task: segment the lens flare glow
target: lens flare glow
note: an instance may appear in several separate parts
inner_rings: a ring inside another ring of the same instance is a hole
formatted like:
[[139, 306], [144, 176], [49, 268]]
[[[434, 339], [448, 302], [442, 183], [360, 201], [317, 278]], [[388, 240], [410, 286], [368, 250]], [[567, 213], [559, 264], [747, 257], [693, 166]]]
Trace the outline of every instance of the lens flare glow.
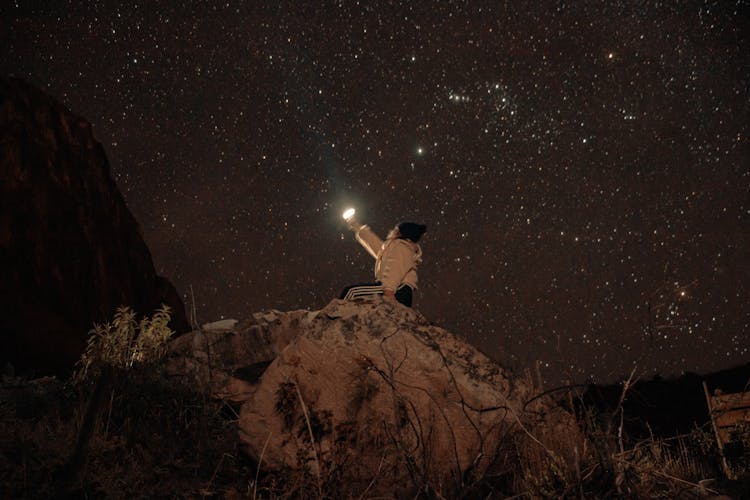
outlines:
[[343, 217], [345, 220], [349, 220], [350, 219], [354, 216], [355, 212], [355, 209], [353, 208], [347, 208], [343, 213]]

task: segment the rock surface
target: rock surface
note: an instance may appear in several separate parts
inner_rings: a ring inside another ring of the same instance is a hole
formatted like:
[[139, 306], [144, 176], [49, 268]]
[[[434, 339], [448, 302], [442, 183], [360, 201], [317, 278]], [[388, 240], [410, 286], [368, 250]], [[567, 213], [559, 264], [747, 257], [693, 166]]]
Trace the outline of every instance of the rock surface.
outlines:
[[511, 436], [519, 433], [521, 422], [533, 429], [535, 419], [523, 405], [533, 396], [531, 384], [512, 378], [508, 372], [456, 335], [431, 324], [415, 310], [376, 299], [358, 302], [331, 301], [323, 310], [298, 317], [296, 335], [268, 344], [279, 355], [268, 367], [256, 385], [248, 385], [239, 420], [240, 436], [248, 451], [263, 467], [309, 469], [311, 476], [338, 477], [356, 497], [364, 491], [400, 496], [413, 494], [426, 485], [443, 494], [463, 487], [475, 477], [480, 477], [497, 458], [502, 443], [511, 448]]
[[0, 362], [10, 362], [20, 371], [34, 371], [38, 374], [60, 372], [70, 369], [83, 350], [88, 333], [95, 322], [110, 321], [117, 306], [127, 305], [143, 314], [150, 314], [164, 302], [172, 308], [172, 328], [182, 332], [188, 329], [183, 304], [174, 287], [165, 279], [157, 275], [139, 226], [128, 209], [112, 178], [102, 146], [94, 140], [90, 124], [41, 91], [17, 79], [0, 78], [0, 299], [3, 309], [0, 322]]
[[171, 341], [166, 360], [166, 371], [169, 376], [181, 379], [192, 386], [209, 393], [214, 397], [240, 402], [246, 401], [252, 392], [253, 387], [265, 370], [291, 340], [308, 329], [317, 313], [304, 310], [285, 312], [272, 310], [253, 314], [251, 318], [243, 321], [223, 321], [204, 325], [202, 329], [185, 334]]

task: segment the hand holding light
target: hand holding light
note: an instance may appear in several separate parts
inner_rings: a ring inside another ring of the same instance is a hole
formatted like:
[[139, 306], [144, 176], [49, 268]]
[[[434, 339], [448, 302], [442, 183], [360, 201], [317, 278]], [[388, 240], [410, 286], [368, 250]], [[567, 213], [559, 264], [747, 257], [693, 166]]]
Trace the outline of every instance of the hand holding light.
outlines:
[[347, 223], [350, 228], [354, 231], [358, 231], [362, 226], [355, 218], [355, 208], [348, 208], [343, 212], [342, 216]]

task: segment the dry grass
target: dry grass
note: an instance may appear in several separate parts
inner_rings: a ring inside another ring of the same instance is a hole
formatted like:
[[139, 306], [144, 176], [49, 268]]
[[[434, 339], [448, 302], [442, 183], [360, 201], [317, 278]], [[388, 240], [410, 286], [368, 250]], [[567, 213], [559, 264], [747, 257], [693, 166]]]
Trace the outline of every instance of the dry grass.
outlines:
[[[246, 468], [251, 466], [236, 450], [236, 429], [231, 415], [221, 402], [211, 401], [187, 388], [174, 385], [155, 374], [131, 373], [119, 379], [106, 410], [98, 419], [88, 445], [80, 480], [71, 484], [66, 467], [79, 434], [79, 428], [87, 406], [86, 393], [54, 380], [45, 381], [37, 391], [28, 384], [3, 384], [0, 427], [0, 498], [49, 498], [64, 491], [75, 497], [91, 496], [126, 497], [190, 495], [209, 490], [247, 489]], [[36, 397], [33, 408], [27, 408], [31, 397]]]
[[[397, 464], [382, 460], [376, 477], [363, 478], [359, 486], [340, 481], [355, 464], [344, 461], [336, 466], [310, 467], [297, 470], [270, 471], [244, 457], [237, 447], [236, 412], [226, 404], [164, 379], [157, 370], [119, 372], [113, 391], [107, 397], [107, 408], [98, 418], [80, 481], [67, 487], [72, 496], [226, 498], [367, 498]], [[525, 424], [496, 455], [495, 463], [482, 479], [450, 491], [424, 484], [411, 489], [418, 498], [710, 498], [733, 486], [739, 498], [744, 494], [739, 483], [731, 484], [723, 480], [711, 434], [701, 429], [669, 440], [652, 438], [631, 444], [617, 426], [607, 427], [612, 416], [600, 417], [587, 410], [577, 416], [561, 410], [558, 414], [548, 415], [536, 425]], [[67, 484], [60, 476], [69, 457], [87, 402], [87, 392], [51, 378], [37, 381], [5, 380], [0, 393], [0, 496], [4, 498], [47, 498], [60, 493], [60, 484]]]
[[[579, 407], [580, 413], [564, 432], [543, 426], [535, 431], [534, 441], [541, 445], [528, 447], [528, 440], [519, 446], [520, 471], [516, 471], [513, 488], [505, 493], [530, 498], [677, 498], [686, 499], [717, 498], [728, 491], [739, 498], [747, 497], [750, 476], [744, 468], [748, 461], [735, 460], [735, 471], [745, 471], [738, 481], [732, 482], [723, 477], [718, 450], [710, 430], [697, 428], [689, 434], [665, 439], [651, 438], [635, 442], [630, 441], [623, 431], [621, 406], [611, 415], [597, 415], [589, 408]], [[750, 440], [746, 441], [743, 449], [750, 449]], [[550, 422], [562, 422], [561, 418], [552, 418]]]

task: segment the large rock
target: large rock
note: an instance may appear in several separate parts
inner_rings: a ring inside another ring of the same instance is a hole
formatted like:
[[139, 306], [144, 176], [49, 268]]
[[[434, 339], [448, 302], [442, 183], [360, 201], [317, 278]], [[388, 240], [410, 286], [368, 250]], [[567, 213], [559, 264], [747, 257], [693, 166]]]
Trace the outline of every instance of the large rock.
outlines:
[[167, 374], [217, 398], [240, 402], [247, 401], [255, 385], [266, 369], [290, 341], [308, 329], [317, 313], [304, 310], [285, 312], [272, 310], [253, 314], [251, 318], [242, 321], [226, 320], [205, 325], [199, 330], [188, 333], [171, 341], [164, 366]]
[[358, 495], [366, 491], [399, 496], [412, 495], [426, 485], [445, 496], [484, 474], [491, 463], [505, 460], [502, 453], [518, 454], [512, 438], [535, 427], [543, 409], [542, 398], [526, 406], [533, 397], [531, 382], [514, 379], [508, 372], [459, 337], [426, 321], [417, 311], [376, 299], [359, 302], [333, 301], [322, 310], [305, 316], [295, 337], [286, 339], [273, 350], [280, 352], [253, 387], [248, 386], [239, 419], [240, 437], [249, 453], [266, 469], [307, 469], [312, 477], [337, 478], [342, 488], [338, 494]]
[[462, 339], [428, 322], [417, 311], [377, 299], [350, 302], [334, 300], [320, 311], [264, 311], [242, 321], [229, 320], [213, 323], [172, 341], [166, 361], [167, 373], [212, 396], [240, 403], [239, 434], [244, 448], [264, 471], [277, 471], [291, 486], [318, 482], [318, 489], [333, 497], [359, 497], [364, 494], [407, 497], [427, 488], [439, 495], [470, 494], [487, 472], [511, 482], [524, 470], [545, 470], [579, 460], [575, 450], [587, 449], [572, 417], [545, 397], [538, 396], [529, 377], [517, 378]]
[[138, 225], [129, 211], [111, 176], [103, 148], [92, 136], [91, 125], [42, 92], [19, 80], [0, 78], [0, 300], [3, 312], [0, 316], [0, 361], [13, 363], [17, 368], [38, 373], [63, 372], [70, 369], [83, 350], [88, 333], [95, 322], [110, 321], [117, 306], [126, 305], [143, 314], [150, 314], [164, 302], [172, 308], [173, 328], [181, 332], [188, 329], [183, 304], [173, 286], [157, 274]]

